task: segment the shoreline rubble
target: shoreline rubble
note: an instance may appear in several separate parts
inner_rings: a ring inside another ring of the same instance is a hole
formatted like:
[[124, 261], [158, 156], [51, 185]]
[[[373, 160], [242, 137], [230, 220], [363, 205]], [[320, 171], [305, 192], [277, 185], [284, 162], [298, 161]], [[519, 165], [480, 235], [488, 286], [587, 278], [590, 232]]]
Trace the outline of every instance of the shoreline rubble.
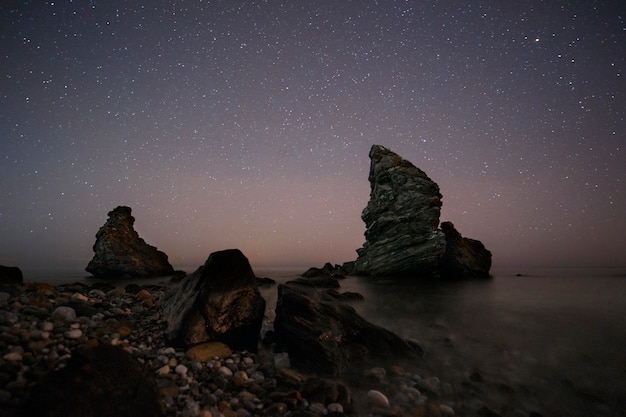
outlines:
[[[289, 367], [288, 357], [281, 353], [273, 353], [270, 347], [260, 344], [258, 352], [242, 351], [230, 352], [225, 345], [206, 346], [205, 354], [192, 354], [187, 350], [171, 346], [167, 343], [166, 324], [161, 315], [160, 302], [171, 284], [147, 285], [130, 284], [123, 288], [110, 283], [95, 282], [90, 285], [76, 283], [53, 286], [45, 283], [26, 283], [0, 295], [0, 414], [14, 417], [35, 386], [49, 373], [63, 369], [79, 347], [107, 344], [123, 348], [155, 376], [165, 416], [246, 417], [256, 415], [317, 416], [367, 415], [372, 416], [422, 416], [473, 415], [462, 401], [457, 400], [451, 384], [443, 383], [436, 377], [423, 377], [395, 365], [375, 367], [343, 377], [329, 379], [303, 374]], [[265, 330], [271, 328], [271, 318], [265, 317], [263, 326]], [[471, 409], [490, 409], [479, 406]]]

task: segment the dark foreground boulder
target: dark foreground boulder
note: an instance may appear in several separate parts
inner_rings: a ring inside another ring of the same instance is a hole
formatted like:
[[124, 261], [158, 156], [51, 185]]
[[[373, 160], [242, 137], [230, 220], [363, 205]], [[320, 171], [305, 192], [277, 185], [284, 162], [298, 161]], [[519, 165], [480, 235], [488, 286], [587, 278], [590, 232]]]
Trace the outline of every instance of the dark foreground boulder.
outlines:
[[163, 315], [168, 324], [168, 331], [171, 341], [188, 346], [206, 342], [221, 342], [236, 350], [257, 350], [259, 334], [265, 310], [265, 301], [259, 291], [255, 275], [246, 257], [237, 249], [213, 252], [204, 264], [193, 273], [184, 278], [166, 297], [163, 302]]
[[21, 271], [18, 267], [14, 267], [4, 266], [0, 265], [0, 285], [12, 284], [23, 285], [23, 275]]
[[149, 277], [164, 276], [173, 274], [174, 270], [165, 253], [160, 251], [156, 247], [149, 245], [140, 237], [133, 227], [135, 219], [131, 214], [131, 207], [119, 206], [107, 214], [109, 218], [96, 234], [96, 241], [93, 247], [94, 255], [85, 270], [99, 278], [128, 276], [135, 277]]
[[130, 354], [121, 348], [109, 345], [100, 345], [93, 348], [83, 348], [75, 352], [65, 368], [48, 374], [33, 390], [30, 397], [24, 403], [18, 415], [25, 417], [39, 416], [44, 417], [134, 417], [138, 416], [155, 417], [164, 415], [160, 402], [156, 383], [151, 373]]
[[492, 255], [490, 251], [486, 249], [480, 241], [463, 237], [455, 228], [451, 222], [442, 222], [441, 228], [446, 237], [446, 250], [440, 262], [440, 271], [443, 276], [453, 278], [480, 277], [489, 277]]
[[390, 331], [370, 323], [357, 314], [352, 307], [338, 300], [331, 295], [312, 286], [295, 282], [290, 282], [278, 286], [278, 296], [274, 326], [277, 349], [287, 351], [292, 365], [302, 371], [335, 376], [349, 373], [363, 367], [383, 364], [390, 361], [400, 363], [405, 360], [414, 360], [421, 357], [421, 350], [417, 345], [409, 343]]

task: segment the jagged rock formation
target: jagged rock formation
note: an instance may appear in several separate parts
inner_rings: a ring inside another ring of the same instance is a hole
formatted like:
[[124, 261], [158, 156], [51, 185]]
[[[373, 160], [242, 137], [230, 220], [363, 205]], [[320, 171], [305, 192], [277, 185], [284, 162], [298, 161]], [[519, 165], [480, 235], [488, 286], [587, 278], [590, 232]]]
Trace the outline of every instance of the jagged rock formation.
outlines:
[[366, 241], [363, 247], [357, 250], [358, 256], [351, 274], [388, 275], [441, 275], [455, 278], [488, 276], [491, 265], [491, 253], [479, 241], [462, 237], [450, 222], [444, 222], [438, 229], [442, 196], [438, 186], [421, 170], [395, 153], [379, 145], [373, 145], [370, 151], [371, 162], [369, 176], [371, 187], [370, 201], [362, 213], [362, 218], [366, 225]]
[[409, 343], [390, 331], [370, 323], [356, 313], [352, 307], [339, 300], [327, 291], [322, 291], [301, 280], [279, 285], [274, 326], [277, 349], [284, 349], [288, 352], [291, 364], [302, 371], [325, 375], [340, 375], [361, 370], [368, 366], [379, 366], [390, 361], [396, 364], [408, 359], [413, 361], [421, 357], [422, 351], [417, 345]]
[[442, 195], [437, 184], [430, 179], [424, 172], [385, 147], [374, 144], [369, 153], [371, 161], [369, 176], [371, 187], [370, 199], [361, 216], [366, 225], [365, 237], [366, 241], [363, 247], [357, 250], [358, 256], [353, 273], [377, 275], [406, 274], [430, 274], [436, 271], [440, 259], [444, 254], [446, 242], [443, 232], [438, 229]]
[[265, 301], [259, 291], [256, 278], [247, 258], [237, 249], [213, 252], [204, 264], [193, 273], [184, 278], [163, 301], [163, 316], [168, 324], [167, 330], [170, 338], [174, 343], [188, 346], [206, 342], [221, 342], [236, 350], [257, 350], [259, 335], [265, 310]]
[[173, 274], [174, 270], [168, 261], [167, 255], [153, 246], [149, 245], [139, 237], [133, 226], [135, 220], [131, 213], [131, 207], [119, 206], [112, 211], [108, 213], [109, 218], [96, 234], [96, 241], [93, 247], [94, 255], [85, 270], [99, 278], [129, 276], [138, 277], [161, 276]]
[[441, 228], [446, 237], [446, 249], [444, 254], [440, 261], [440, 271], [442, 275], [449, 277], [488, 277], [491, 265], [491, 252], [485, 248], [480, 241], [463, 237], [455, 228], [451, 222], [442, 222]]

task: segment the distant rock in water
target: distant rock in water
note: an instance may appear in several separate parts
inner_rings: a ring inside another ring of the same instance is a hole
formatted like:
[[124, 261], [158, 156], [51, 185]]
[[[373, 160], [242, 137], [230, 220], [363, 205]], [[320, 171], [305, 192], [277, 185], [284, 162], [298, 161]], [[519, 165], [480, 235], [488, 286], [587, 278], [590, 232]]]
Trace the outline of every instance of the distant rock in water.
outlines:
[[174, 270], [168, 261], [167, 255], [153, 246], [147, 244], [143, 239], [139, 237], [133, 226], [135, 220], [131, 213], [131, 207], [119, 206], [112, 211], [108, 213], [109, 218], [96, 234], [96, 241], [93, 247], [94, 255], [85, 270], [99, 278], [128, 276], [137, 277], [144, 277], [161, 276], [173, 274]]
[[365, 244], [357, 250], [358, 256], [352, 274], [383, 275], [406, 275], [458, 277], [473, 277], [488, 276], [491, 265], [491, 253], [479, 241], [462, 237], [450, 222], [444, 222], [439, 230], [440, 210], [442, 205], [440, 189], [424, 172], [385, 147], [373, 144], [369, 154], [371, 161], [369, 176], [371, 187], [370, 199], [361, 216], [366, 225]]
[[491, 266], [492, 253], [486, 249], [480, 241], [463, 237], [455, 228], [451, 222], [442, 222], [441, 228], [446, 237], [446, 249], [444, 254], [440, 261], [440, 271], [443, 276], [450, 277], [488, 277]]
[[174, 343], [189, 346], [207, 342], [221, 342], [236, 350], [247, 350], [256, 351], [265, 310], [265, 301], [258, 288], [257, 280], [247, 258], [237, 249], [213, 252], [204, 264], [193, 273], [184, 278], [163, 300], [163, 316], [168, 324], [167, 330], [170, 338]]
[[23, 276], [22, 272], [18, 267], [14, 267], [4, 266], [0, 265], [0, 285], [7, 284], [12, 284], [23, 285]]
[[369, 153], [371, 161], [369, 176], [371, 187], [370, 199], [361, 216], [366, 225], [365, 244], [357, 251], [358, 255], [353, 272], [374, 275], [419, 274], [430, 274], [436, 271], [440, 260], [444, 253], [446, 243], [444, 233], [438, 229], [442, 196], [438, 186], [424, 172], [385, 147], [374, 144]]

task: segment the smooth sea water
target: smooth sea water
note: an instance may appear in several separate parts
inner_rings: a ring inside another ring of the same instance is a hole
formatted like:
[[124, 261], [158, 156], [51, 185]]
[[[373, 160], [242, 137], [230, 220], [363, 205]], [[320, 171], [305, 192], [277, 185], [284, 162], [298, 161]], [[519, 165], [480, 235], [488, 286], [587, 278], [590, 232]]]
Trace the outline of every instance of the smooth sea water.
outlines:
[[[361, 293], [366, 300], [351, 303], [357, 312], [370, 321], [402, 336], [416, 341], [425, 349], [425, 357], [416, 367], [426, 376], [436, 376], [452, 385], [457, 391], [464, 389], [477, 391], [475, 401], [482, 402], [503, 415], [517, 415], [515, 410], [536, 411], [546, 416], [626, 416], [626, 268], [565, 269], [536, 269], [494, 270], [492, 279], [448, 282], [419, 282], [368, 277], [349, 277], [341, 281], [341, 290]], [[48, 272], [47, 278], [25, 272], [25, 281], [35, 280], [56, 283], [79, 281], [94, 282], [86, 274], [67, 271]], [[306, 269], [280, 268], [254, 268], [257, 276], [273, 278], [279, 283], [295, 278]], [[268, 306], [268, 313], [272, 315], [276, 300], [276, 286], [261, 289]]]

